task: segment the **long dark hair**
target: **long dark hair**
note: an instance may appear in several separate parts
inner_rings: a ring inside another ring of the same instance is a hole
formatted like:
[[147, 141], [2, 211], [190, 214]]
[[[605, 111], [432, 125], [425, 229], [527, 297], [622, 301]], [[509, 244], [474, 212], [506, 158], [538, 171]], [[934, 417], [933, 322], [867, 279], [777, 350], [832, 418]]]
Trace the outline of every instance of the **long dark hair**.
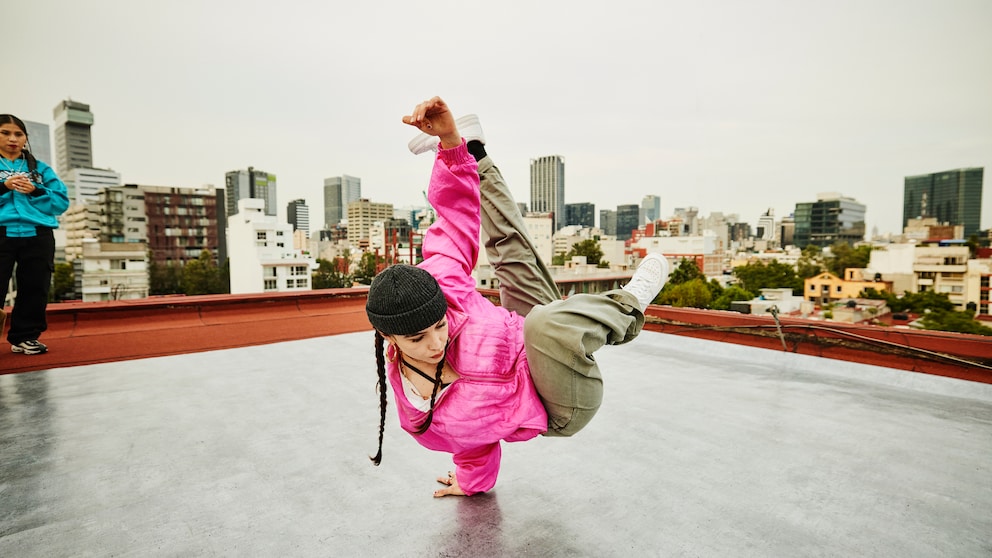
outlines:
[[24, 133], [27, 140], [25, 147], [22, 151], [22, 155], [27, 161], [30, 177], [34, 182], [40, 182], [41, 178], [37, 170], [37, 160], [29, 150], [30, 142], [30, 138], [25, 125], [23, 121], [17, 117], [11, 114], [0, 114], [0, 125], [5, 124], [14, 124]]
[[[372, 463], [377, 466], [381, 463], [387, 400], [386, 387], [387, 383], [384, 350], [385, 341], [380, 332], [375, 331], [375, 350], [377, 369], [377, 384], [379, 395], [380, 418], [378, 442], [378, 452], [373, 456], [369, 456]], [[426, 418], [414, 433], [420, 435], [426, 432], [431, 425], [435, 408], [436, 397], [440, 390], [445, 359], [443, 358], [437, 364], [434, 383], [430, 401], [430, 408]]]

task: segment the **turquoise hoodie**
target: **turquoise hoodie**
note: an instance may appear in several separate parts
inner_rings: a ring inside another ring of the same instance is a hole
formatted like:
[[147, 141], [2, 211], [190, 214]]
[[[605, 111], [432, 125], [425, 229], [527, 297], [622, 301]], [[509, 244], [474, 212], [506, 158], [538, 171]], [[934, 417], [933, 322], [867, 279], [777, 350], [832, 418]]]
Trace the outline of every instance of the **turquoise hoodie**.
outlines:
[[19, 174], [29, 174], [28, 164], [23, 156], [13, 162], [3, 159], [0, 163], [0, 226], [5, 226], [7, 237], [29, 237], [36, 236], [36, 226], [58, 228], [57, 216], [65, 212], [69, 205], [67, 189], [51, 167], [41, 161], [37, 161], [37, 173], [30, 177], [36, 188], [30, 195], [9, 190], [4, 184], [9, 177]]

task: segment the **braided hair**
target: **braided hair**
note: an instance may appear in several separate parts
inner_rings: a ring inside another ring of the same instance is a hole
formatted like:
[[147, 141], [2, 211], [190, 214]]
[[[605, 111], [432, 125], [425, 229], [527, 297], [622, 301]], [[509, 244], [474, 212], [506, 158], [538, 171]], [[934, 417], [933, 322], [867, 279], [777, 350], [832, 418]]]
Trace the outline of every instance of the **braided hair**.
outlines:
[[25, 135], [28, 140], [23, 150], [22, 148], [22, 155], [27, 162], [30, 178], [34, 182], [41, 182], [41, 177], [37, 170], [37, 160], [29, 150], [30, 142], [26, 126], [22, 120], [11, 114], [2, 114], [0, 117], [0, 125], [5, 124], [12, 124], [18, 127]]
[[[379, 394], [379, 402], [380, 418], [377, 454], [369, 457], [375, 466], [381, 465], [382, 451], [385, 423], [387, 400], [386, 386], [387, 382], [384, 349], [385, 339], [377, 329], [375, 335], [375, 353], [377, 368], [377, 386]], [[432, 422], [436, 399], [442, 384], [441, 380], [446, 359], [442, 358], [437, 365], [435, 373], [434, 385], [431, 396], [429, 411], [424, 421], [414, 433], [419, 436], [428, 430]]]

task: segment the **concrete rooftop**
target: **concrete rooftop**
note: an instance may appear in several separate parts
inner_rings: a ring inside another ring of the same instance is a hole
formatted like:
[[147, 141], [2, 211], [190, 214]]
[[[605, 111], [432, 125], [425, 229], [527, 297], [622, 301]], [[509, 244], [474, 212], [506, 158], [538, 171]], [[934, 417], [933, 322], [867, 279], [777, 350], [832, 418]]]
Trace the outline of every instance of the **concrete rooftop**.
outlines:
[[[477, 497], [433, 499], [434, 477], [450, 469], [450, 456], [425, 450], [399, 429], [392, 406], [388, 409], [383, 464], [374, 468], [366, 457], [375, 451], [378, 417], [371, 333], [350, 333], [245, 347], [0, 375], [0, 557], [100, 556], [736, 556], [992, 557], [992, 384], [647, 331], [632, 343], [598, 352], [606, 380], [606, 400], [598, 417], [578, 437], [505, 444], [502, 473], [494, 491]], [[30, 357], [0, 353], [0, 364]]]

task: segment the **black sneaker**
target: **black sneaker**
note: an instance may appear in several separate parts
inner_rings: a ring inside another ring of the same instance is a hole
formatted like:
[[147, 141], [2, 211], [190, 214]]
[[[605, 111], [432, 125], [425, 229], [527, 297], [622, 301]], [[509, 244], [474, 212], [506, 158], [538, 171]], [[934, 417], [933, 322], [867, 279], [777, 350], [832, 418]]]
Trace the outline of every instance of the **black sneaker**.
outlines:
[[46, 345], [36, 340], [29, 340], [16, 344], [12, 344], [11, 349], [12, 353], [20, 353], [28, 355], [33, 355], [46, 353], [48, 349]]

